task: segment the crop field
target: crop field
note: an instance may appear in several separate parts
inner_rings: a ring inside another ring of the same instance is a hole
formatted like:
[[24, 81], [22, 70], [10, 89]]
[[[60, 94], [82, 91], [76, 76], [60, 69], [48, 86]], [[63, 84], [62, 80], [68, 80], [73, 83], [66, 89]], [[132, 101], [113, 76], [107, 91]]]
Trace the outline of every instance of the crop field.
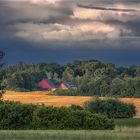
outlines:
[[[137, 118], [129, 119], [116, 119], [115, 122], [116, 125], [115, 130], [87, 130], [19, 130], [21, 131], [13, 130], [1, 130], [0, 133], [0, 140], [51, 140], [140, 140], [140, 99], [132, 98], [133, 99], [127, 98], [123, 98], [119, 100], [121, 100], [124, 102], [130, 103], [134, 103], [136, 105], [137, 109]], [[7, 91], [4, 95], [4, 100], [17, 101], [19, 101], [26, 104], [26, 103], [41, 104], [57, 106], [69, 106], [72, 104], [84, 105], [84, 103], [92, 98], [93, 97], [77, 96], [54, 96], [44, 91], [28, 92], [30, 93], [24, 92], [19, 92]]]
[[[19, 102], [27, 104], [27, 103], [38, 104], [42, 104], [54, 106], [69, 106], [73, 104], [75, 104], [83, 106], [85, 102], [86, 102], [93, 98], [94, 97], [84, 96], [54, 96], [47, 93], [49, 92], [43, 91], [26, 92], [18, 92], [10, 91], [6, 91], [3, 98], [5, 100], [15, 101], [19, 101]], [[120, 100], [124, 102], [130, 103], [134, 103], [136, 107], [137, 113], [135, 117], [138, 118], [140, 118], [140, 99], [138, 98], [121, 98]]]

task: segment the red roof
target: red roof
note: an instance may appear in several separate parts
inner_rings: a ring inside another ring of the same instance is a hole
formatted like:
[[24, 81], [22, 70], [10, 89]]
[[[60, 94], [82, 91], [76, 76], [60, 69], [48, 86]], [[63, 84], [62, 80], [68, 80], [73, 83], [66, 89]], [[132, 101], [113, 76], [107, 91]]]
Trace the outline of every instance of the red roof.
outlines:
[[64, 83], [62, 83], [59, 88], [64, 90], [68, 90], [70, 88]]
[[39, 82], [39, 87], [44, 89], [51, 90], [55, 88], [55, 87], [51, 81], [47, 79], [44, 79]]

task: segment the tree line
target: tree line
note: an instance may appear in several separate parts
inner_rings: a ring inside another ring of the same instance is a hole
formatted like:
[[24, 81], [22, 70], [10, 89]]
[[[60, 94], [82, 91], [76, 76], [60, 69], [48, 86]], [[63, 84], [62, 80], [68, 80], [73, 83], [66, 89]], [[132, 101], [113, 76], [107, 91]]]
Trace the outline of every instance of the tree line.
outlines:
[[110, 63], [104, 63], [100, 61], [96, 60], [90, 60], [88, 61], [74, 61], [73, 63], [64, 65], [62, 66], [56, 63], [48, 63], [30, 64], [26, 64], [22, 62], [16, 65], [11, 66], [2, 68], [0, 68], [0, 79], [1, 87], [6, 87], [6, 89], [10, 90], [25, 91], [29, 91], [38, 90], [38, 85], [39, 81], [46, 78], [51, 80], [56, 84], [60, 84], [61, 82], [65, 82], [73, 84], [77, 86], [78, 88], [76, 92], [79, 93], [75, 95], [103, 96], [126, 97], [140, 97], [140, 66], [120, 67], [116, 67], [114, 64]]

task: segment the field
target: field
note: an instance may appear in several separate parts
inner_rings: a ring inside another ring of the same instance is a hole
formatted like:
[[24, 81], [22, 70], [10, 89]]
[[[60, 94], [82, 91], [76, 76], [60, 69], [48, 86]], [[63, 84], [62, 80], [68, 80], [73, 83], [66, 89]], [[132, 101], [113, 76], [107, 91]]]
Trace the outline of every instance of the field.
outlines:
[[57, 130], [33, 130], [25, 131], [27, 130], [17, 131], [0, 131], [0, 139], [5, 140], [41, 140], [139, 140], [140, 138], [140, 128], [135, 129], [131, 128], [126, 128], [120, 129], [116, 128], [116, 130], [110, 131], [94, 131], [76, 130], [67, 130], [69, 131], [63, 130], [65, 131]]
[[[108, 131], [103, 130], [99, 131], [83, 130], [20, 130], [22, 131], [11, 130], [7, 131], [3, 130], [0, 131], [0, 139], [5, 140], [56, 140], [139, 140], [140, 138], [140, 99], [131, 98], [123, 98], [119, 100], [121, 100], [128, 103], [133, 103], [136, 105], [137, 109], [137, 113], [136, 118], [132, 119], [121, 119], [115, 120], [116, 127], [115, 130], [106, 130]], [[19, 101], [23, 103], [43, 104], [47, 105], [60, 106], [70, 106], [71, 104], [75, 104], [82, 105], [87, 101], [91, 99], [93, 97], [73, 96], [57, 96], [49, 95], [47, 92], [41, 91], [32, 92], [28, 93], [24, 93], [9, 91], [7, 91], [4, 96], [4, 100]]]
[[139, 140], [140, 138], [140, 119], [122, 119], [118, 120], [115, 120], [116, 127], [115, 130], [99, 130], [101, 131], [95, 130], [19, 130], [21, 131], [13, 130], [1, 130], [0, 133], [0, 140]]
[[120, 120], [115, 120], [116, 127], [115, 130], [99, 130], [101, 131], [93, 130], [19, 130], [21, 131], [13, 130], [1, 130], [0, 133], [0, 140], [139, 140], [140, 138], [140, 119], [118, 119]]
[[[42, 104], [54, 106], [69, 106], [73, 104], [75, 104], [83, 106], [85, 102], [86, 102], [93, 98], [92, 97], [80, 96], [57, 96], [49, 95], [48, 92], [44, 91], [27, 92], [21, 92], [7, 91], [4, 95], [4, 100], [16, 101], [20, 101], [22, 103], [26, 103], [24, 104], [28, 103], [37, 104]], [[121, 98], [120, 100], [124, 102], [130, 103], [134, 103], [136, 107], [137, 113], [135, 117], [138, 118], [140, 118], [140, 99], [136, 98]]]

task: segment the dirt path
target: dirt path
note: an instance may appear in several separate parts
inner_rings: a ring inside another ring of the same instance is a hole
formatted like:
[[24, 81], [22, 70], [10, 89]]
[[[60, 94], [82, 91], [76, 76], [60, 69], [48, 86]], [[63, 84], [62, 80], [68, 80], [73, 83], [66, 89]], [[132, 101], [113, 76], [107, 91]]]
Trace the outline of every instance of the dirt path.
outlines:
[[[16, 101], [20, 101], [22, 103], [27, 103], [38, 104], [42, 104], [54, 106], [69, 106], [73, 104], [82, 105], [80, 106], [85, 105], [83, 104], [88, 101], [93, 97], [81, 96], [56, 96], [48, 95], [48, 92], [42, 91], [28, 92], [30, 93], [26, 92], [19, 92], [7, 91], [4, 95], [4, 100]], [[134, 103], [136, 105], [137, 113], [136, 117], [139, 118], [140, 118], [140, 99], [136, 98], [122, 98], [120, 99], [124, 102], [130, 103]]]

